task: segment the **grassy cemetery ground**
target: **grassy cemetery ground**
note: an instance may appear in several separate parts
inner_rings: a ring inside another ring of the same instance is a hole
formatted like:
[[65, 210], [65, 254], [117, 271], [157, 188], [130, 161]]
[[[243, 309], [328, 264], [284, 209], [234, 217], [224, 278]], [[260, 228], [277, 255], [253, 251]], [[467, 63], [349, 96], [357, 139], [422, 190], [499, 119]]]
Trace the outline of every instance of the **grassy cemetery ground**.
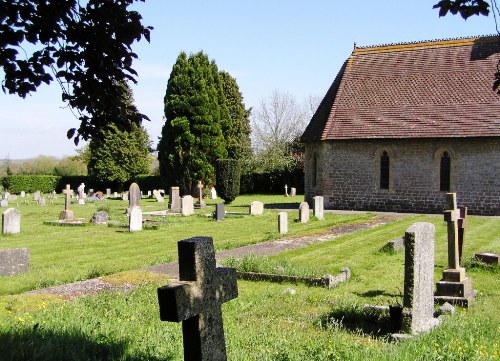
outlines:
[[[177, 260], [177, 240], [199, 235], [212, 236], [217, 251], [270, 240], [318, 233], [347, 224], [364, 222], [372, 218], [374, 214], [326, 215], [326, 221], [313, 220], [307, 224], [293, 223], [298, 211], [289, 211], [290, 227], [287, 236], [277, 234], [277, 210], [266, 209], [263, 216], [230, 216], [223, 222], [216, 222], [202, 215], [213, 211], [213, 206], [200, 210], [192, 217], [145, 218], [157, 220], [151, 229], [129, 234], [125, 228], [100, 226], [68, 227], [43, 225], [43, 221], [56, 220], [63, 205], [60, 197], [53, 206], [19, 205], [22, 216], [21, 234], [0, 237], [0, 249], [27, 247], [31, 249], [31, 268], [28, 274], [0, 278], [0, 355], [7, 360], [86, 360], [90, 359], [157, 360], [182, 360], [182, 325], [159, 321], [156, 287], [168, 283], [167, 277], [136, 270], [142, 267]], [[472, 260], [473, 253], [480, 251], [500, 252], [500, 218], [470, 216], [465, 238], [464, 263], [478, 293], [476, 300], [467, 311], [460, 308], [437, 329], [413, 339], [397, 343], [389, 342], [390, 326], [388, 317], [378, 316], [363, 309], [363, 304], [384, 305], [402, 301], [404, 252], [381, 252], [380, 248], [389, 241], [402, 236], [410, 224], [419, 221], [431, 222], [436, 225], [435, 281], [439, 280], [447, 264], [446, 227], [441, 216], [410, 216], [375, 228], [355, 231], [325, 242], [267, 257], [247, 257], [239, 262], [230, 258], [224, 263], [255, 271], [275, 270], [282, 273], [304, 275], [336, 274], [344, 265], [353, 271], [349, 281], [330, 290], [298, 284], [238, 281], [239, 297], [223, 305], [224, 324], [229, 360], [494, 360], [500, 358], [500, 300], [499, 267], [485, 267]], [[69, 301], [48, 295], [20, 295], [23, 291], [90, 278], [100, 276], [114, 284], [135, 284], [136, 288], [118, 292], [105, 292]], [[89, 219], [99, 206], [107, 208], [114, 222], [126, 224], [124, 213], [127, 201], [109, 201], [72, 207], [77, 217]], [[302, 197], [254, 196], [238, 197], [228, 211], [245, 212], [250, 201], [260, 200], [267, 204], [299, 202]], [[166, 205], [143, 199], [141, 203], [144, 211], [165, 209]]]

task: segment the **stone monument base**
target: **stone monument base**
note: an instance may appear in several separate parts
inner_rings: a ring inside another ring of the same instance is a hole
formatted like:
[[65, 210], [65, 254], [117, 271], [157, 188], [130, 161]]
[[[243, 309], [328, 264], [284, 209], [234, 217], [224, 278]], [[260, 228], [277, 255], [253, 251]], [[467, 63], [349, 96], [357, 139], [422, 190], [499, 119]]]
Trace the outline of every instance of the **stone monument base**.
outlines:
[[472, 280], [465, 276], [465, 271], [464, 267], [459, 269], [448, 269], [443, 271], [443, 279], [437, 282], [435, 295], [434, 299], [436, 303], [442, 304], [446, 302], [453, 304], [458, 304], [464, 307], [468, 307], [469, 303], [473, 301], [475, 297], [475, 293], [472, 287]]
[[59, 220], [63, 220], [74, 219], [74, 212], [71, 210], [64, 210], [60, 212]]

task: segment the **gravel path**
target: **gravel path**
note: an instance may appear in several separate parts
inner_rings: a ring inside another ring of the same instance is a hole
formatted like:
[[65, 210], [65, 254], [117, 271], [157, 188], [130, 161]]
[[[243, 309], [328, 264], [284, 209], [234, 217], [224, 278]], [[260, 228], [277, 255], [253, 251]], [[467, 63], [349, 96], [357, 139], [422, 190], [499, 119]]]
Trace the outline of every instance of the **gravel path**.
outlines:
[[[270, 241], [246, 246], [217, 253], [215, 257], [219, 260], [229, 257], [242, 257], [249, 254], [254, 254], [259, 256], [272, 255], [285, 251], [301, 248], [311, 244], [325, 242], [333, 239], [345, 234], [361, 230], [373, 228], [388, 223], [395, 221], [407, 216], [407, 214], [394, 214], [378, 214], [374, 218], [367, 221], [355, 224], [344, 225], [328, 230], [324, 233], [308, 236], [282, 239], [274, 241]], [[26, 292], [25, 294], [53, 294], [61, 297], [65, 299], [72, 299], [106, 290], [131, 289], [131, 285], [118, 286], [112, 285], [99, 278], [83, 281]], [[169, 263], [146, 268], [142, 269], [149, 272], [168, 275], [171, 279], [178, 279], [178, 262]]]

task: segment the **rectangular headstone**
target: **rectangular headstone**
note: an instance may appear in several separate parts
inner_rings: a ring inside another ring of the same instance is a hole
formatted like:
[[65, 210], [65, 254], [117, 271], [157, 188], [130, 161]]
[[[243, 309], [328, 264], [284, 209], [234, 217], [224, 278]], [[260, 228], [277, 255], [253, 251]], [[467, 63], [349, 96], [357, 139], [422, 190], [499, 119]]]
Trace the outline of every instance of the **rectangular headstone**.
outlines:
[[142, 231], [142, 211], [140, 207], [138, 206], [131, 206], [129, 210], [129, 231], [131, 232], [138, 231]]
[[426, 331], [436, 326], [438, 321], [434, 317], [434, 297], [433, 293], [434, 283], [434, 241], [435, 227], [432, 223], [418, 222], [409, 227], [405, 233], [405, 267], [403, 304], [402, 331], [406, 333], [413, 334]]
[[88, 197], [93, 197], [95, 192], [94, 193], [94, 189], [89, 189], [89, 192]]
[[296, 195], [296, 188], [292, 187], [290, 190], [290, 195], [291, 197], [295, 197]]
[[40, 196], [38, 199], [37, 203], [39, 204], [37, 205], [45, 206], [46, 204], [46, 200], [44, 196]]
[[180, 283], [164, 286], [158, 289], [158, 299], [160, 311], [160, 319], [163, 321], [178, 322], [182, 321], [184, 360], [195, 361], [227, 361], [223, 324], [221, 305], [239, 296], [235, 270], [231, 268], [216, 268], [216, 261], [212, 237], [195, 237], [178, 242], [179, 266], [179, 279], [184, 283]]
[[129, 193], [128, 191], [129, 199], [129, 205], [130, 207], [135, 206], [140, 206], [141, 195], [140, 190], [140, 189], [137, 183], [132, 183], [129, 188]]
[[286, 212], [279, 212], [278, 215], [278, 230], [280, 234], [286, 234], [288, 231], [288, 213]]
[[324, 200], [323, 196], [317, 196], [313, 197], [314, 206], [313, 211], [313, 216], [317, 218], [319, 220], [324, 220]]
[[20, 248], [16, 249], [12, 249], [0, 250], [0, 276], [9, 276], [28, 271], [29, 270], [30, 262], [29, 250], [26, 248]]
[[35, 191], [37, 192], [34, 192], [33, 196], [33, 200], [37, 202], [39, 197], [40, 197], [40, 191]]
[[110, 188], [106, 188], [106, 197], [109, 197], [107, 198], [111, 197], [111, 189]]
[[179, 212], [181, 207], [180, 202], [179, 187], [170, 187], [169, 194], [169, 201], [168, 206], [171, 211], [175, 212]]
[[158, 202], [164, 202], [164, 198], [158, 190], [154, 190], [153, 193], [154, 196]]
[[305, 223], [309, 222], [309, 206], [307, 202], [301, 202], [299, 206], [299, 222], [301, 223]]
[[26, 197], [26, 195], [25, 191], [21, 191], [20, 195], [22, 198]]
[[264, 205], [262, 202], [258, 201], [252, 201], [249, 207], [249, 214], [252, 215], [262, 215], [264, 210]]
[[182, 197], [181, 202], [181, 212], [183, 216], [189, 216], [194, 214], [194, 204], [193, 197], [189, 195], [186, 195]]
[[216, 206], [215, 214], [214, 215], [214, 219], [217, 221], [222, 221], [224, 220], [225, 212], [224, 207], [224, 203], [218, 203], [214, 206]]
[[122, 200], [127, 201], [129, 200], [129, 192], [127, 191], [125, 192], [123, 192], [122, 195]]
[[2, 199], [1, 201], [0, 199], [0, 207], [8, 207], [8, 201], [6, 199]]
[[114, 198], [118, 198], [118, 192], [114, 192], [113, 195]]
[[21, 220], [20, 222], [21, 214], [17, 209], [13, 208], [9, 208], [4, 212], [2, 214], [2, 234], [15, 234], [20, 233], [20, 226]]

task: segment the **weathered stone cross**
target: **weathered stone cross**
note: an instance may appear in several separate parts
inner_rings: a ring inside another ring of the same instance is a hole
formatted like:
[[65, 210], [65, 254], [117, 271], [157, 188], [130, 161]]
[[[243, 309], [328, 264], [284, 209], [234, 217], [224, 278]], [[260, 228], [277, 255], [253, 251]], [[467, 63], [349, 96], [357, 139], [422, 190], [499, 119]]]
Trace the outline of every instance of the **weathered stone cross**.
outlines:
[[179, 264], [179, 280], [187, 282], [164, 286], [158, 289], [158, 295], [160, 311], [160, 320], [165, 321], [178, 322], [182, 321], [184, 353], [184, 360], [227, 360], [222, 318], [221, 304], [236, 298], [238, 294], [235, 268], [216, 268], [215, 254], [212, 237], [195, 237], [178, 242]]
[[204, 187], [201, 181], [198, 181], [197, 185], [198, 191], [198, 202], [196, 206], [200, 208], [204, 208], [205, 206], [204, 202], [203, 201], [203, 187]]
[[70, 198], [72, 190], [70, 188], [70, 184], [67, 184], [65, 190], [63, 190], [63, 193], [65, 193], [65, 210], [69, 210]]
[[460, 217], [460, 212], [457, 208], [456, 197], [456, 193], [447, 193], [446, 196], [447, 208], [444, 212], [444, 219], [447, 223], [448, 247], [448, 269], [460, 269], [459, 258], [459, 253], [458, 230], [458, 220]]

